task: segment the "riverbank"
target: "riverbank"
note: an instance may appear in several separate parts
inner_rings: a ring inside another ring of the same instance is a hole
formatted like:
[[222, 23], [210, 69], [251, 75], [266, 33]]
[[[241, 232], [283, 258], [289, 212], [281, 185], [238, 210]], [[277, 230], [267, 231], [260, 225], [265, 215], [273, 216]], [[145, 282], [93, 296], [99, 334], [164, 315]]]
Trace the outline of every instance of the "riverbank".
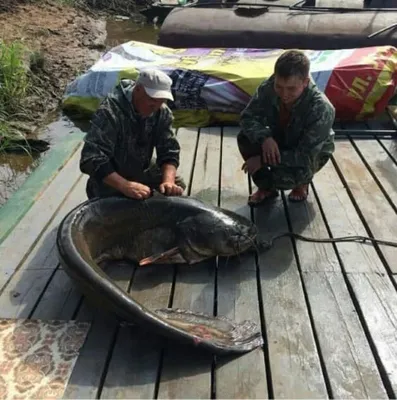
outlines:
[[[7, 111], [13, 128], [28, 135], [34, 135], [36, 129], [50, 113], [57, 109], [66, 84], [78, 74], [95, 62], [105, 48], [106, 30], [106, 23], [104, 19], [92, 13], [71, 6], [64, 0], [50, 0], [30, 2], [22, 0], [7, 0], [2, 6], [0, 16], [0, 36], [3, 42], [3, 63], [20, 63], [26, 75], [23, 80], [19, 77], [13, 81], [14, 92], [23, 92], [18, 96], [19, 104]], [[8, 51], [8, 59], [13, 58], [13, 62], [5, 60], [6, 51]], [[13, 97], [13, 92], [9, 91], [5, 96]], [[14, 49], [18, 45], [18, 52]]]
[[[118, 44], [132, 39], [144, 41], [153, 41], [154, 29], [142, 23], [144, 17], [137, 15], [135, 4], [129, 0], [114, 0], [105, 2], [101, 0], [0, 0], [0, 89], [8, 89], [0, 94], [2, 104], [12, 103], [13, 107], [7, 107], [6, 114], [0, 109], [0, 209], [29, 176], [49, 155], [49, 150], [39, 153], [26, 153], [26, 148], [14, 149], [12, 153], [3, 152], [8, 145], [5, 139], [7, 132], [11, 132], [12, 137], [32, 139], [43, 139], [49, 142], [51, 149], [65, 146], [64, 140], [69, 143], [72, 135], [81, 136], [81, 131], [68, 120], [63, 117], [60, 111], [60, 104], [66, 84], [94, 64], [103, 52]], [[4, 71], [9, 71], [7, 78], [8, 86], [1, 83], [6, 77]], [[15, 74], [17, 64], [19, 75]], [[116, 18], [123, 15], [124, 19]]]

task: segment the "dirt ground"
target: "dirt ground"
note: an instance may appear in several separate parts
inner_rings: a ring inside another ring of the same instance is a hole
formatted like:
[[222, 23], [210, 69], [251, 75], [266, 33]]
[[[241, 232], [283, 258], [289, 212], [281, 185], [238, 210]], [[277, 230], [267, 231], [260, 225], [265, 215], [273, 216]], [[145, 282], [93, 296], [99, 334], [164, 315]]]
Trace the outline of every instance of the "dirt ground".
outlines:
[[20, 40], [31, 52], [27, 57], [27, 62], [34, 87], [30, 92], [27, 99], [28, 108], [30, 113], [29, 119], [35, 125], [39, 124], [49, 113], [57, 108], [67, 83], [96, 61], [105, 48], [106, 30], [106, 23], [104, 18], [92, 12], [61, 5], [54, 0], [0, 0], [0, 37], [6, 42]]

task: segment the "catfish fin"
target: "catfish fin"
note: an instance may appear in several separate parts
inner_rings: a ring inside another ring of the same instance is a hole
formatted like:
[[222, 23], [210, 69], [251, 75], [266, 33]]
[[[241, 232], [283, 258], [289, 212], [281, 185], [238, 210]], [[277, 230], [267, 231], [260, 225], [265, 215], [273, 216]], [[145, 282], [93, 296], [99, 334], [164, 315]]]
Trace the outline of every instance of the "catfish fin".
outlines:
[[151, 256], [144, 258], [139, 261], [139, 266], [144, 266], [152, 264], [161, 264], [182, 263], [186, 263], [186, 261], [180, 252], [179, 247], [174, 247], [164, 252], [151, 255]]

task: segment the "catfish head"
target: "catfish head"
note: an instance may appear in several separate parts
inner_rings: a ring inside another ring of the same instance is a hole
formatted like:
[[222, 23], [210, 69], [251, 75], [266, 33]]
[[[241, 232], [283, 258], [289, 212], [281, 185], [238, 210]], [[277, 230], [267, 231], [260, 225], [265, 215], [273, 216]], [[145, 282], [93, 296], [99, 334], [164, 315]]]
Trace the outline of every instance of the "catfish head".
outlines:
[[258, 231], [256, 226], [248, 219], [240, 215], [224, 209], [216, 210], [204, 210], [193, 216], [186, 217], [176, 225], [176, 246], [162, 253], [142, 259], [139, 263], [141, 266], [151, 264], [155, 262], [164, 263], [169, 263], [174, 262], [192, 264], [217, 256], [227, 257], [234, 256], [246, 251], [251, 248], [255, 247], [255, 241]]

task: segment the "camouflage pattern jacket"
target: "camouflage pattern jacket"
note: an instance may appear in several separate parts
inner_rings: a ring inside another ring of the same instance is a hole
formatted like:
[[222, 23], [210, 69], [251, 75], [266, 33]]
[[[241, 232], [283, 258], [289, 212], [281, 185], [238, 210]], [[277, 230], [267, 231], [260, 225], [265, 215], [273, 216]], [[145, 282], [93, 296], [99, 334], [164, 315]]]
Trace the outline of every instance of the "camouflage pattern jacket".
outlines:
[[283, 134], [279, 127], [280, 101], [274, 90], [274, 74], [260, 84], [252, 98], [241, 114], [241, 128], [251, 143], [262, 143], [265, 138], [272, 137], [278, 142], [280, 151], [282, 165], [292, 167], [310, 167], [315, 169], [319, 157], [330, 156], [334, 150], [334, 132], [332, 128], [335, 116], [335, 109], [331, 103], [312, 81], [292, 107], [290, 120]]
[[135, 85], [134, 81], [122, 79], [113, 92], [106, 97], [92, 118], [90, 130], [85, 137], [80, 162], [80, 170], [88, 175], [98, 183], [102, 182], [103, 178], [113, 172], [117, 172], [126, 179], [132, 180], [144, 170], [149, 167], [155, 148], [157, 155], [156, 163], [160, 167], [165, 163], [169, 163], [179, 167], [180, 147], [175, 135], [171, 128], [173, 117], [171, 110], [164, 104], [159, 111], [144, 119], [134, 109], [132, 103], [132, 91]]

